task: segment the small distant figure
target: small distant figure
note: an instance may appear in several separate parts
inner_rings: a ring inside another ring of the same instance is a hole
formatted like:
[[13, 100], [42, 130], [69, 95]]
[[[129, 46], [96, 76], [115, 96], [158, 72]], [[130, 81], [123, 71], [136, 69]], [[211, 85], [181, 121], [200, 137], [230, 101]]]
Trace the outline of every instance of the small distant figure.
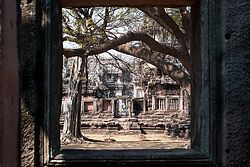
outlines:
[[142, 129], [142, 124], [139, 124], [140, 128], [140, 130], [141, 134], [145, 134], [143, 135], [147, 134], [143, 128]]

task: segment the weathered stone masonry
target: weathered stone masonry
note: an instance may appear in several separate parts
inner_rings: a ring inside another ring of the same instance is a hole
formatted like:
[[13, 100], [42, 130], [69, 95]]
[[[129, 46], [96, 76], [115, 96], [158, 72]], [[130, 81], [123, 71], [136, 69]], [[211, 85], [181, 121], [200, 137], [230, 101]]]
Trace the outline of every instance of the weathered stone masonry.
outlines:
[[41, 11], [42, 7], [40, 1], [27, 1], [23, 0], [20, 4], [21, 15], [20, 16], [19, 35], [20, 53], [19, 57], [20, 67], [20, 96], [21, 124], [20, 122], [21, 130], [20, 142], [21, 148], [21, 166], [38, 166], [40, 157], [39, 149], [40, 141], [39, 137], [40, 129], [40, 124], [43, 120], [42, 110], [43, 100], [39, 96], [43, 90], [42, 86], [40, 86], [43, 82], [42, 72], [43, 58], [42, 54], [41, 23]]

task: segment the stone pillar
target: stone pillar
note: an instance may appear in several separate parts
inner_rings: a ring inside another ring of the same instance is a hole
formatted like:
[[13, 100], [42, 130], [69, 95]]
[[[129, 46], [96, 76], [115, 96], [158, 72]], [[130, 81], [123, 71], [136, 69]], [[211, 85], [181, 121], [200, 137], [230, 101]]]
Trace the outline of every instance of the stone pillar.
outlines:
[[180, 92], [179, 101], [179, 109], [180, 113], [183, 113], [183, 91], [181, 88]]
[[138, 97], [137, 96], [137, 88], [134, 84], [133, 94], [134, 92], [134, 98]]
[[116, 111], [115, 99], [113, 97], [111, 100], [111, 110], [113, 117], [116, 117], [117, 116]]
[[112, 112], [112, 101], [111, 99], [107, 108], [108, 113], [109, 112]]
[[93, 101], [93, 111], [94, 113], [97, 112], [97, 100], [95, 98]]
[[85, 110], [85, 104], [83, 98], [81, 101], [81, 114], [84, 114]]
[[103, 110], [103, 99], [98, 99], [98, 105], [97, 106], [98, 112], [102, 112]]
[[128, 115], [131, 119], [132, 115], [132, 112], [131, 107], [132, 105], [131, 106], [131, 102], [132, 104], [131, 99], [127, 99], [127, 107]]
[[184, 101], [182, 102], [184, 102], [183, 109], [183, 114], [188, 114], [188, 100], [186, 92], [183, 92], [183, 97]]
[[165, 99], [161, 99], [162, 103], [162, 110], [165, 110]]
[[134, 115], [134, 99], [131, 99], [131, 105], [130, 109], [131, 113], [131, 117], [135, 116]]
[[163, 110], [164, 106], [163, 99], [160, 99], [161, 103], [161, 110]]
[[[40, 0], [30, 1], [14, 1], [0, 0], [0, 21], [1, 27], [0, 33], [4, 33], [6, 36], [4, 44], [1, 40], [0, 50], [1, 60], [0, 66], [1, 70], [0, 78], [3, 84], [11, 88], [10, 90], [2, 86], [0, 91], [1, 97], [0, 112], [3, 116], [0, 121], [0, 125], [1, 129], [7, 129], [6, 132], [11, 134], [4, 135], [7, 139], [6, 141], [12, 144], [1, 143], [0, 149], [2, 154], [2, 159], [7, 160], [8, 164], [2, 164], [0, 161], [0, 166], [39, 166], [39, 150], [36, 149], [39, 144], [36, 135], [40, 134], [40, 129], [36, 127], [42, 126], [37, 116], [43, 114], [38, 108], [44, 107], [44, 104], [40, 104], [43, 98], [40, 94], [46, 90], [42, 90], [44, 86], [44, 74], [44, 56], [41, 55], [41, 50], [43, 53], [43, 39], [44, 33], [41, 32], [41, 21], [42, 17], [40, 13], [42, 9], [39, 5], [41, 2]], [[16, 87], [18, 87], [18, 83], [13, 80], [4, 79], [7, 75], [9, 79], [14, 79], [12, 75], [15, 70], [18, 70], [20, 85], [20, 90], [16, 91]], [[58, 95], [62, 93], [60, 88], [61, 80], [57, 80], [54, 85], [55, 85], [59, 88], [52, 92]], [[8, 114], [11, 114], [7, 128], [2, 123], [4, 119], [4, 116], [8, 116]], [[19, 132], [23, 136], [18, 139], [14, 136], [16, 127], [20, 127]], [[61, 67], [61, 62], [54, 58], [55, 71]], [[16, 102], [14, 101], [19, 98], [21, 99], [18, 107], [20, 110], [20, 113], [18, 109], [12, 111], [15, 107]], [[14, 53], [16, 49], [16, 40], [19, 40], [19, 51], [18, 56]], [[1, 50], [5, 44], [10, 43], [8, 53], [3, 50]], [[1, 107], [5, 106], [5, 100], [7, 100], [11, 98], [11, 105], [8, 105], [6, 109]], [[52, 100], [54, 106], [60, 105], [58, 98]], [[15, 37], [16, 32], [15, 27], [19, 25], [19, 38]], [[14, 55], [20, 61], [18, 69], [16, 69], [15, 63], [19, 61], [14, 59]], [[19, 114], [20, 120], [19, 126], [15, 125], [15, 121]], [[14, 165], [16, 157], [20, 157], [20, 164]], [[60, 47], [54, 42], [54, 50], [58, 51], [58, 56], [61, 52], [56, 49]], [[13, 16], [19, 16], [19, 23], [18, 25], [14, 19], [13, 21]], [[53, 79], [57, 79], [60, 74], [53, 73]], [[20, 92], [20, 96], [15, 94], [13, 98], [11, 92]], [[59, 119], [55, 119], [53, 123], [59, 126]], [[15, 145], [14, 141], [19, 143], [20, 149]], [[58, 33], [53, 33], [53, 40], [56, 35]], [[14, 150], [20, 152], [15, 155]], [[21, 7], [20, 8], [17, 13], [17, 6]], [[58, 17], [56, 15], [53, 19], [53, 21]], [[4, 24], [9, 26], [5, 29]], [[9, 5], [8, 9], [5, 5]], [[52, 33], [55, 31], [50, 29]], [[9, 60], [6, 62], [3, 60]], [[9, 70], [6, 68], [12, 68]], [[3, 11], [5, 8], [6, 12]]]
[[172, 99], [170, 97], [169, 102], [169, 109], [172, 110]]
[[176, 101], [178, 100], [174, 99], [173, 100], [173, 107], [175, 111], [176, 109], [177, 104]]
[[152, 95], [152, 111], [156, 110], [155, 109], [155, 97], [156, 96]]
[[158, 109], [161, 110], [161, 100], [162, 99], [158, 98]]
[[168, 97], [166, 95], [165, 102], [165, 110], [167, 113], [168, 109]]
[[143, 113], [146, 114], [146, 100], [144, 95], [143, 100]]

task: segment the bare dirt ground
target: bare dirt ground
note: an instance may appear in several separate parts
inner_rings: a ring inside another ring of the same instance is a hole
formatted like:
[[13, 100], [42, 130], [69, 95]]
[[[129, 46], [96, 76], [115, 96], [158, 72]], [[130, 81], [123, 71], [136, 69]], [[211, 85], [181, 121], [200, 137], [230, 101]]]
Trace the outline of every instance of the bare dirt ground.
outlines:
[[87, 150], [91, 149], [95, 150], [106, 149], [110, 150], [121, 149], [172, 149], [179, 148], [186, 149], [190, 148], [190, 139], [177, 138], [173, 138], [163, 133], [149, 133], [145, 134], [126, 132], [103, 132], [83, 131], [82, 134], [90, 140], [79, 144], [74, 144], [62, 145], [63, 150], [64, 149], [87, 149]]

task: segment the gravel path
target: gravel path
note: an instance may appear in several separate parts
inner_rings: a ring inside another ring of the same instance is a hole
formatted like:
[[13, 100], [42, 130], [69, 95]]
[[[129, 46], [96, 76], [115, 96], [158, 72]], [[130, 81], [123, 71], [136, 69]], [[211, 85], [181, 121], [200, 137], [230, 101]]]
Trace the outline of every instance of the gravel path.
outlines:
[[92, 133], [87, 134], [86, 131], [84, 134], [87, 138], [92, 140], [93, 141], [84, 142], [81, 144], [74, 144], [62, 145], [63, 150], [64, 149], [94, 149], [92, 150], [108, 149], [112, 150], [117, 149], [167, 149], [182, 148], [186, 149], [189, 148], [190, 143], [190, 139], [180, 139], [176, 138], [174, 139], [164, 134], [148, 134], [144, 135], [138, 134], [90, 134]]

